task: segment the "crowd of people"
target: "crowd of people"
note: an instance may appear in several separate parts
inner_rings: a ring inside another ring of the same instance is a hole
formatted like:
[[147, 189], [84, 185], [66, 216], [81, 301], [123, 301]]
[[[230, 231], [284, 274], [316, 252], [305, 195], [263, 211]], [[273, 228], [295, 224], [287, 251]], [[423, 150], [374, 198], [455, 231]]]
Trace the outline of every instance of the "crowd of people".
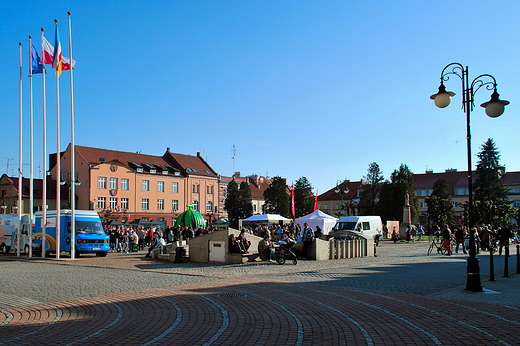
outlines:
[[106, 231], [110, 237], [110, 247], [112, 252], [121, 252], [128, 253], [135, 251], [144, 250], [145, 247], [149, 247], [149, 255], [152, 249], [159, 247], [161, 248], [167, 243], [171, 243], [183, 239], [188, 241], [192, 238], [213, 232], [217, 229], [210, 227], [206, 228], [198, 226], [194, 229], [190, 226], [181, 228], [180, 226], [168, 227], [164, 229], [148, 227], [149, 228], [141, 227], [137, 229], [131, 226], [122, 226], [110, 228]]

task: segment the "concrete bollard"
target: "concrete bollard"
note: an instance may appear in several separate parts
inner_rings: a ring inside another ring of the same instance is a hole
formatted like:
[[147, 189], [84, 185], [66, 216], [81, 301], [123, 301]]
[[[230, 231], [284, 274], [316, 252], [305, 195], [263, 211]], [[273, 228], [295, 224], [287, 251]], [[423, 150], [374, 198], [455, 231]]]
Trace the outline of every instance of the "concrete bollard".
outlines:
[[493, 254], [493, 250], [490, 246], [489, 252], [490, 250], [490, 255], [489, 259], [490, 261], [490, 277], [489, 281], [495, 281], [494, 268]]
[[506, 245], [505, 248], [504, 265], [504, 277], [509, 277], [508, 269], [508, 265], [509, 249], [509, 245]]
[[516, 245], [516, 254], [517, 268], [516, 273], [519, 274], [520, 274], [520, 245]]

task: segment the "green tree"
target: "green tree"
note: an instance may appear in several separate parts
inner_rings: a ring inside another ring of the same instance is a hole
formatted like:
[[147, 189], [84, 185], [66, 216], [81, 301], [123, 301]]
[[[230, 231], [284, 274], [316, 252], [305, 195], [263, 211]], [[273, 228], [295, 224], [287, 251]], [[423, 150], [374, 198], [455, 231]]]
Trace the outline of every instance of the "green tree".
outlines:
[[363, 177], [364, 181], [364, 185], [362, 190], [360, 193], [360, 198], [359, 207], [361, 215], [378, 215], [378, 209], [377, 204], [379, 200], [382, 187], [384, 183], [384, 178], [379, 166], [376, 162], [372, 162], [369, 166], [367, 175]]
[[413, 174], [405, 164], [401, 164], [399, 170], [394, 170], [391, 176], [390, 181], [386, 181], [381, 187], [380, 195], [380, 199], [378, 203], [378, 214], [382, 217], [384, 221], [389, 220], [396, 220], [403, 221], [403, 209], [406, 192], [408, 192], [411, 212], [411, 220], [414, 224], [418, 219], [420, 214], [418, 201], [415, 195], [416, 188], [414, 183]]
[[428, 197], [424, 198], [428, 208], [428, 213], [430, 220], [436, 223], [439, 227], [443, 228], [444, 225], [451, 223], [453, 223], [453, 204], [451, 196], [447, 182], [443, 179], [438, 179], [434, 184], [432, 194]]
[[310, 183], [306, 177], [300, 177], [296, 182], [294, 186], [295, 213], [295, 218], [297, 218], [311, 213], [314, 209], [315, 196], [312, 192], [312, 187]]
[[238, 228], [238, 221], [240, 217], [240, 205], [239, 198], [240, 200], [239, 194], [238, 185], [234, 179], [228, 183], [227, 188], [227, 196], [225, 200], [225, 204], [224, 207], [228, 214], [229, 221], [234, 228]]
[[239, 195], [239, 219], [244, 219], [250, 217], [253, 213], [253, 209], [251, 191], [249, 184], [245, 180], [240, 184]]
[[286, 179], [284, 179], [279, 176], [275, 176], [272, 180], [271, 184], [264, 192], [264, 197], [265, 203], [263, 207], [264, 213], [270, 213], [279, 214], [285, 217], [290, 217], [290, 197], [287, 191]]
[[499, 162], [500, 156], [493, 139], [489, 138], [481, 147], [481, 151], [479, 152], [476, 172], [477, 176], [474, 186], [474, 190], [475, 202], [479, 201], [477, 209], [477, 203], [475, 205], [475, 221], [479, 221], [490, 224], [496, 215], [497, 210], [504, 204], [508, 204], [507, 193], [507, 189], [503, 186], [500, 174], [500, 167]]

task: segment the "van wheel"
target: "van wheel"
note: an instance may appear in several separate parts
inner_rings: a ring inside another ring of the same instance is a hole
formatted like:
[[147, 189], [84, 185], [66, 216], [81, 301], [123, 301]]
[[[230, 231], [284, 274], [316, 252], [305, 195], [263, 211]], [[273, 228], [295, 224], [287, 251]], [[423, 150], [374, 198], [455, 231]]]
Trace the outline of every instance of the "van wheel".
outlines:
[[96, 252], [96, 256], [99, 257], [106, 257], [108, 253], [108, 251], [103, 251], [105, 252]]

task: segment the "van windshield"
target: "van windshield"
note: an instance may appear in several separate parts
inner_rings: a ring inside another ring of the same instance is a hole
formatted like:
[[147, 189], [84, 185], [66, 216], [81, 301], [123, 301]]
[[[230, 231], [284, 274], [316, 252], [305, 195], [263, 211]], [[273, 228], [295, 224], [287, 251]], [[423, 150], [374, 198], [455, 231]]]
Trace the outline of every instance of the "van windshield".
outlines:
[[100, 222], [92, 221], [76, 221], [76, 234], [104, 234], [104, 232]]
[[357, 222], [338, 222], [335, 227], [335, 230], [347, 230], [351, 231], [355, 230], [355, 227]]

